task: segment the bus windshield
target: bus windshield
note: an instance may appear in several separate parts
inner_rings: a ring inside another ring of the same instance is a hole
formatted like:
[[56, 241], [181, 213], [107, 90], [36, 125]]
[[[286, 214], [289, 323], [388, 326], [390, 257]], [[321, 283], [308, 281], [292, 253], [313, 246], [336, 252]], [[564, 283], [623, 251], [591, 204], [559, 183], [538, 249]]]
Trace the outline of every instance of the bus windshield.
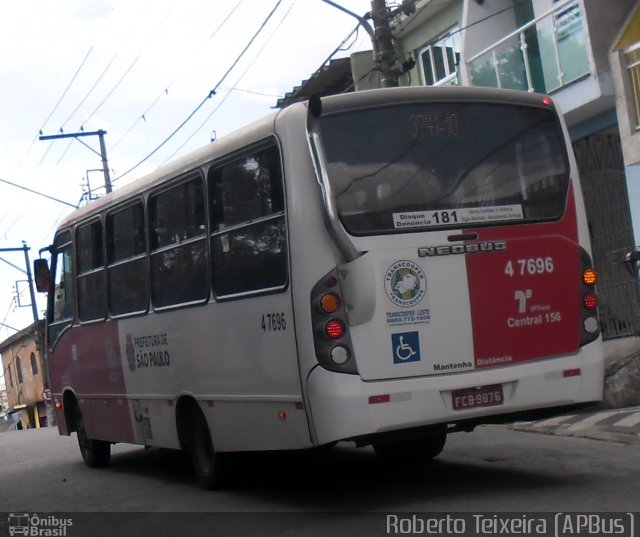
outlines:
[[359, 235], [401, 232], [552, 220], [562, 217], [569, 181], [569, 167], [559, 122], [552, 108], [473, 102], [434, 102], [383, 107], [330, 114], [320, 118], [320, 130], [326, 157], [327, 170], [341, 221], [349, 233]]

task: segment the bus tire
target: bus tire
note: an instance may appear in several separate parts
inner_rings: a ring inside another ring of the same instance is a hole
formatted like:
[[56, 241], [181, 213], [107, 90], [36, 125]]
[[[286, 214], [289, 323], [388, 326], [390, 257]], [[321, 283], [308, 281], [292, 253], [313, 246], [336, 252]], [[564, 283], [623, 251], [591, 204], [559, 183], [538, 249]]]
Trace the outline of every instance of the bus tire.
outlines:
[[76, 429], [78, 442], [82, 457], [86, 465], [91, 468], [99, 468], [108, 466], [110, 461], [111, 449], [111, 444], [105, 441], [88, 438], [81, 410], [77, 406], [77, 414]]
[[189, 449], [193, 468], [197, 478], [203, 488], [210, 490], [220, 489], [222, 485], [222, 478], [221, 455], [215, 451], [209, 428], [204, 415], [199, 409], [195, 411], [191, 428], [189, 442]]
[[447, 435], [446, 428], [434, 430], [431, 434], [425, 436], [416, 438], [382, 442], [373, 444], [373, 448], [377, 456], [385, 463], [401, 464], [429, 460], [440, 454], [444, 447]]

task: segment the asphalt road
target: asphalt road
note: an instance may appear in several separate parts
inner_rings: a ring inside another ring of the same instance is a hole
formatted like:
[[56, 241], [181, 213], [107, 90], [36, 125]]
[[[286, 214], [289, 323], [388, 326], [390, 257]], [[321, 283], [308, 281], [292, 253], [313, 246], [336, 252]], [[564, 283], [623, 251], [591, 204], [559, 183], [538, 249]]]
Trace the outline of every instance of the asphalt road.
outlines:
[[97, 470], [86, 468], [81, 460], [75, 437], [60, 437], [54, 428], [0, 433], [0, 512], [319, 512], [445, 512], [640, 511], [640, 452], [637, 445], [515, 431], [500, 427], [482, 427], [471, 433], [457, 433], [450, 436], [443, 452], [436, 460], [421, 467], [383, 467], [369, 448], [357, 449], [348, 444], [341, 444], [331, 450], [314, 452], [239, 454], [228, 459], [231, 478], [227, 490], [213, 492], [201, 490], [192, 475], [188, 460], [179, 452], [125, 445], [114, 446], [111, 468]]

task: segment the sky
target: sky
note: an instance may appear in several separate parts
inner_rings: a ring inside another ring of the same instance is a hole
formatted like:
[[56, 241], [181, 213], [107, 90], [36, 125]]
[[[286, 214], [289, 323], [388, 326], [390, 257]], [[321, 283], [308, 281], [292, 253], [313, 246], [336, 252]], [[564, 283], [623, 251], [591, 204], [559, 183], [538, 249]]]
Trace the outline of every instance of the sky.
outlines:
[[[83, 0], [1, 2], [0, 7], [0, 248], [21, 248], [26, 241], [31, 261], [52, 241], [56, 226], [81, 200], [88, 181], [95, 194], [105, 194], [97, 136], [66, 140], [40, 141], [38, 136], [103, 130], [114, 190], [146, 174], [159, 166], [270, 113], [277, 100], [310, 76], [358, 24], [356, 19], [319, 0]], [[0, 342], [33, 322], [26, 280], [24, 252], [0, 252]], [[369, 36], [361, 29], [335, 57], [370, 48]], [[340, 5], [361, 16], [371, 9], [370, 0], [339, 0]], [[132, 171], [126, 173], [152, 153], [203, 102], [201, 109], [165, 145]], [[45, 307], [44, 294], [37, 297], [40, 318]], [[20, 189], [9, 182], [59, 200], [54, 200]], [[256, 33], [251, 46], [241, 54]], [[213, 88], [216, 94], [206, 99]]]

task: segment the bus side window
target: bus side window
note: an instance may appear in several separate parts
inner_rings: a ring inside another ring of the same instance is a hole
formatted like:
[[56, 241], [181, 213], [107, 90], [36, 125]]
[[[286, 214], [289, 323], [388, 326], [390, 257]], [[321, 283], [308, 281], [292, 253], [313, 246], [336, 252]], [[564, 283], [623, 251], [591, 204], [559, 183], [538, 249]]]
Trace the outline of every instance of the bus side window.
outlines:
[[50, 300], [50, 308], [48, 316], [49, 323], [48, 334], [49, 347], [52, 347], [62, 331], [72, 323], [75, 307], [73, 277], [71, 234], [66, 231], [56, 237], [51, 269], [54, 277], [54, 284], [53, 295]]
[[57, 267], [55, 288], [54, 295], [54, 309], [53, 322], [69, 320], [73, 319], [74, 299], [71, 264], [71, 245], [67, 245], [66, 247], [57, 253]]
[[288, 282], [288, 271], [282, 169], [279, 151], [275, 145], [270, 145], [241, 158], [210, 170], [209, 174], [211, 247], [212, 263], [212, 284], [215, 296], [221, 298], [237, 295], [282, 289]]
[[76, 237], [78, 296], [79, 317], [81, 321], [103, 320], [106, 312], [106, 289], [103, 248], [103, 236], [102, 221], [98, 219], [78, 227]]
[[198, 174], [179, 184], [149, 197], [149, 239], [151, 254], [151, 298], [155, 309], [202, 302], [209, 298], [209, 288], [204, 191], [203, 178]]
[[143, 313], [147, 311], [149, 297], [147, 248], [146, 243], [144, 211], [143, 205], [141, 201], [130, 206], [107, 215], [106, 221], [108, 278], [109, 283], [108, 300], [110, 313], [114, 316], [136, 313]]

